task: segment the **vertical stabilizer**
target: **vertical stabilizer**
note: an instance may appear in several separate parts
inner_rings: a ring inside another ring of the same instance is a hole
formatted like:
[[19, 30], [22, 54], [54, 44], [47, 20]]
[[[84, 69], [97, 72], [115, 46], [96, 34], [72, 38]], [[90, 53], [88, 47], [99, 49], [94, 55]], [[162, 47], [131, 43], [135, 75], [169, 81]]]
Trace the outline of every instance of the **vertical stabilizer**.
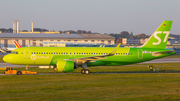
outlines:
[[154, 48], [165, 49], [167, 44], [168, 39], [170, 32], [171, 26], [173, 21], [163, 21], [163, 22], [151, 36], [141, 47], [144, 48]]
[[15, 47], [17, 48], [21, 48], [21, 45], [16, 41], [14, 41]]

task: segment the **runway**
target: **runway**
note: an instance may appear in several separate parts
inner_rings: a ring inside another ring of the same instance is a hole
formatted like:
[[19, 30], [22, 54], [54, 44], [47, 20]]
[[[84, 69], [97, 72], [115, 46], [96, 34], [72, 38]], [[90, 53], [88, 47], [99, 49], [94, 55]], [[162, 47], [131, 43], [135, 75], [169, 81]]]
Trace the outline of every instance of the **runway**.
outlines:
[[157, 59], [149, 61], [143, 62], [141, 63], [176, 63], [180, 62], [180, 58], [169, 58], [165, 59]]
[[[165, 73], [159, 72], [145, 73], [112, 73], [114, 72], [110, 73], [104, 73], [106, 72], [102, 73], [103, 72], [99, 73], [92, 73], [88, 74], [74, 73], [45, 73], [31, 74], [21, 74], [24, 75], [65, 75], [69, 74], [67, 75], [71, 74], [84, 75], [89, 75], [94, 74], [92, 75], [98, 74], [96, 75], [101, 74], [155, 74], [153, 75], [160, 74], [180, 74], [180, 73]], [[0, 74], [1, 75], [17, 75], [15, 74]]]
[[[178, 63], [179, 62], [180, 64], [180, 58], [170, 58], [168, 59], [157, 59], [149, 61], [143, 62], [141, 63]], [[24, 65], [15, 65], [7, 63], [0, 63], [0, 68], [9, 67], [27, 67]], [[39, 67], [37, 66], [28, 66], [31, 67]]]
[[[24, 65], [15, 65], [7, 63], [1, 62], [0, 63], [0, 68], [9, 67], [27, 67]], [[39, 67], [37, 66], [28, 66], [31, 67]]]

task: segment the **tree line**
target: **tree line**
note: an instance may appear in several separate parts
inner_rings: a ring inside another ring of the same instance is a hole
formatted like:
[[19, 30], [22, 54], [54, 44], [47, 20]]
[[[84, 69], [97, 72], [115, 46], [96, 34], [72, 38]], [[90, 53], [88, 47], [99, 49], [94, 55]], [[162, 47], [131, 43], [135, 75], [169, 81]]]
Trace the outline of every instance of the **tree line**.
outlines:
[[[116, 41], [118, 38], [122, 38], [135, 39], [144, 39], [149, 37], [149, 35], [147, 35], [144, 33], [139, 34], [137, 35], [133, 35], [133, 32], [129, 33], [128, 31], [123, 31], [118, 34], [116, 33], [107, 34], [109, 35], [116, 38]], [[81, 30], [74, 31], [72, 30], [68, 30], [66, 31], [59, 31], [61, 35], [62, 34], [101, 34], [99, 33], [92, 33], [91, 31]], [[3, 33], [13, 33], [13, 29], [11, 28], [7, 29], [3, 28], [0, 28], [0, 31]], [[35, 28], [32, 30], [36, 31], [41, 32], [47, 32], [50, 30], [39, 28]], [[174, 37], [180, 39], [180, 35], [178, 35], [170, 34], [170, 37]], [[22, 30], [22, 32], [28, 32], [28, 30]]]

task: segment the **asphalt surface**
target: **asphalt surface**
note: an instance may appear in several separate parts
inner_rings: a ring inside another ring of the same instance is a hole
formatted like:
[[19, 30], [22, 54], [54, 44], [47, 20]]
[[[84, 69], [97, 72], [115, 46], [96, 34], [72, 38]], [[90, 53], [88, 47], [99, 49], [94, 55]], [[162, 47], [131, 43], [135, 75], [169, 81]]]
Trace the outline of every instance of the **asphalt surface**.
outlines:
[[[180, 58], [171, 58], [167, 59], [157, 59], [145, 62], [141, 62], [144, 63], [175, 63], [180, 62]], [[0, 63], [0, 68], [9, 67], [27, 67], [24, 65], [15, 65], [7, 63]], [[39, 67], [37, 66], [28, 66], [31, 67]]]
[[[26, 65], [15, 65], [7, 63], [2, 62], [4, 63], [0, 62], [0, 68], [9, 67], [26, 67]], [[31, 67], [39, 67], [37, 66], [28, 66]]]
[[[153, 72], [151, 73], [92, 73], [88, 74], [74, 73], [45, 73], [31, 74], [22, 74], [25, 75], [63, 75], [72, 74], [85, 75], [98, 74], [155, 74], [153, 75], [158, 74], [180, 74], [180, 73], [161, 73], [157, 72]], [[15, 74], [0, 74], [1, 75], [17, 75]]]
[[175, 63], [180, 62], [180, 58], [169, 58], [165, 59], [157, 59], [149, 61], [143, 62], [141, 63]]

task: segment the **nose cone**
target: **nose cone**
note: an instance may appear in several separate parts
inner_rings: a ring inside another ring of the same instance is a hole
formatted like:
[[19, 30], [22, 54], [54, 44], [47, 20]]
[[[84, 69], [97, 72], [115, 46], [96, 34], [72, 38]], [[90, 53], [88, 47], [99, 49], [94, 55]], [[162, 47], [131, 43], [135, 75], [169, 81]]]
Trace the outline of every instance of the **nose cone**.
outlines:
[[11, 56], [7, 55], [3, 57], [3, 61], [7, 63], [13, 63], [12, 58]]

